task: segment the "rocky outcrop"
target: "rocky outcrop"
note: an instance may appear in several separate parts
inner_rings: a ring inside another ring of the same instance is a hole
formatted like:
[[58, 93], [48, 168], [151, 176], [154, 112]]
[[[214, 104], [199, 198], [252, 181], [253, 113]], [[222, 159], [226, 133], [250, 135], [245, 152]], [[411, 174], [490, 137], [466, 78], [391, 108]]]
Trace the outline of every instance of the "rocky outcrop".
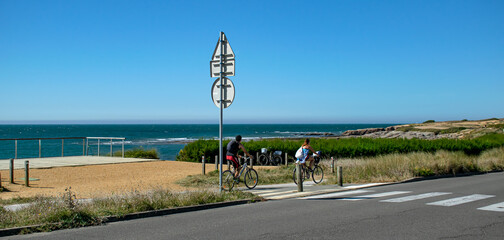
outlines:
[[343, 132], [342, 135], [343, 136], [360, 136], [377, 132], [385, 131], [385, 128], [370, 128], [366, 129], [350, 130]]
[[307, 133], [297, 134], [294, 135], [305, 136], [335, 136], [335, 134], [327, 132], [322, 132], [324, 133], [318, 132], [311, 132]]
[[412, 138], [430, 140], [446, 138], [453, 139], [457, 139], [462, 138], [463, 135], [461, 133], [437, 134], [433, 132], [421, 131], [406, 131], [408, 132], [401, 131], [397, 131], [398, 126], [393, 126], [385, 128], [373, 128], [365, 129], [351, 130], [345, 131], [342, 135], [342, 137], [356, 137], [379, 138], [397, 138], [414, 139]]
[[412, 139], [414, 138], [419, 139], [430, 140], [446, 138], [451, 139], [458, 139], [462, 137], [463, 135], [459, 133], [441, 134], [436, 134], [433, 132], [407, 131], [409, 132], [397, 131], [384, 131], [382, 132], [378, 132], [370, 134], [362, 135], [362, 137], [375, 138], [399, 138]]

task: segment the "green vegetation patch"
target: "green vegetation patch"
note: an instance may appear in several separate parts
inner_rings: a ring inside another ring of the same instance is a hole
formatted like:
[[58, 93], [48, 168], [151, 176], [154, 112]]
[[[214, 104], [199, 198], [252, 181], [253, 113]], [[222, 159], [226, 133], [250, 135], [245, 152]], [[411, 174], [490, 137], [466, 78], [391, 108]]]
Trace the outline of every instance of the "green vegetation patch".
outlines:
[[76, 200], [76, 196], [69, 187], [62, 196], [58, 198], [52, 197], [39, 197], [32, 199], [31, 203], [28, 207], [15, 211], [9, 211], [0, 206], [0, 228], [7, 228], [34, 225], [41, 225], [34, 231], [49, 231], [57, 229], [69, 228], [94, 225], [100, 224], [107, 216], [123, 216], [127, 214], [132, 213], [150, 210], [156, 210], [187, 206], [256, 198], [254, 194], [239, 191], [227, 192], [210, 191], [202, 190], [186, 192], [174, 192], [164, 189], [157, 189], [152, 191], [146, 192], [135, 191], [124, 195], [117, 195], [106, 198], [94, 199], [89, 202], [80, 202]]
[[0, 199], [0, 206], [15, 204], [20, 204], [32, 202], [36, 200], [38, 198], [34, 197], [14, 197], [16, 198], [6, 199]]
[[[432, 153], [426, 152], [396, 153], [371, 157], [338, 159], [335, 164], [343, 167], [343, 182], [349, 183], [392, 182], [402, 181], [416, 177], [421, 177], [445, 175], [457, 175], [467, 173], [498, 171], [504, 170], [504, 147], [500, 147], [484, 151], [479, 155], [468, 155], [461, 151], [455, 152], [440, 150]], [[275, 184], [282, 183], [289, 183], [293, 182], [293, 170], [296, 165], [292, 164], [288, 166], [283, 166], [267, 169], [255, 168], [259, 176], [259, 185]], [[214, 171], [212, 174], [202, 175], [193, 175], [182, 180], [178, 183], [188, 187], [203, 187], [218, 186], [218, 171]], [[322, 184], [337, 184], [336, 174], [332, 173], [331, 160], [321, 160], [320, 165], [324, 171], [324, 180]]]
[[[292, 182], [292, 176], [294, 165], [290, 164], [292, 165], [265, 169], [259, 168], [253, 168], [258, 172], [259, 178], [258, 184], [262, 185], [282, 183]], [[191, 175], [178, 181], [177, 184], [186, 187], [206, 188], [219, 186], [219, 171], [215, 170], [205, 175], [200, 174], [196, 175]], [[243, 175], [240, 180], [241, 187], [243, 185]]]
[[[136, 148], [125, 151], [124, 156], [124, 157], [129, 158], [134, 158], [153, 159], [159, 159], [159, 155], [156, 149], [148, 149], [146, 150], [142, 148], [144, 147], [138, 147], [140, 148]], [[117, 151], [113, 153], [115, 157], [122, 157], [122, 153], [121, 151]]]
[[[353, 138], [333, 139], [311, 138], [311, 144], [314, 149], [322, 152], [323, 158], [337, 157], [338, 158], [349, 158], [370, 157], [398, 153], [424, 152], [433, 153], [439, 150], [454, 151], [461, 151], [468, 155], [477, 155], [486, 150], [502, 146], [504, 146], [504, 134], [488, 134], [477, 138], [460, 140], [456, 139], [440, 139], [432, 140], [410, 139], [387, 139]], [[212, 161], [214, 156], [219, 154], [218, 147], [219, 144], [217, 140], [198, 140], [188, 144], [181, 150], [177, 156], [178, 161], [200, 162], [201, 156], [205, 156]], [[251, 154], [255, 155], [263, 148], [268, 148], [269, 151], [280, 150], [292, 157], [304, 140], [274, 139], [269, 140], [263, 140], [244, 142], [244, 145]], [[226, 146], [226, 140], [223, 145]]]
[[[466, 173], [473, 173], [495, 171], [500, 171], [504, 170], [504, 147], [500, 147], [484, 151], [481, 155], [476, 156], [472, 155], [467, 155], [462, 152], [450, 152], [445, 150], [441, 150], [434, 153], [419, 152], [403, 154], [392, 154], [370, 158], [348, 159], [343, 159], [337, 163], [343, 167], [344, 182], [349, 183], [388, 182], [400, 181], [416, 177], [436, 176], [445, 175], [458, 175]], [[332, 175], [328, 175], [328, 183], [336, 183], [336, 178]], [[325, 162], [326, 168], [329, 162]]]
[[487, 126], [490, 128], [504, 129], [504, 124], [493, 124], [491, 125]]

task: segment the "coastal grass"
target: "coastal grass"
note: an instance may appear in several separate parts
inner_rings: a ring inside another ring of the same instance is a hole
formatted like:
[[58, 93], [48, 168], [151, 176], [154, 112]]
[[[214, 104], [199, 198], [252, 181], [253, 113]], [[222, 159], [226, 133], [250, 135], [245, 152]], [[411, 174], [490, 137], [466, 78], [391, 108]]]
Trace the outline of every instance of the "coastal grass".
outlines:
[[[383, 139], [361, 138], [349, 138], [335, 139], [315, 138], [311, 139], [311, 144], [313, 148], [322, 152], [322, 158], [328, 158], [332, 157], [341, 158], [354, 158], [373, 157], [377, 156], [397, 153], [397, 154], [418, 152], [433, 153], [442, 150], [453, 152], [461, 151], [468, 155], [477, 155], [486, 150], [498, 147], [504, 146], [504, 134], [500, 134], [492, 133], [472, 139], [440, 139], [432, 140], [410, 139]], [[219, 142], [216, 140], [205, 140], [201, 139], [188, 144], [181, 150], [177, 156], [177, 161], [199, 162], [202, 156], [207, 156], [210, 161], [214, 160], [213, 156], [219, 155]], [[263, 148], [266, 148], [272, 151], [280, 150], [292, 157], [303, 141], [302, 139], [265, 139], [260, 140], [244, 142], [244, 145], [253, 156]], [[450, 132], [455, 130], [448, 129], [444, 132]], [[224, 147], [228, 141], [224, 141]]]
[[[292, 181], [292, 173], [295, 165], [290, 165], [288, 166], [280, 166], [275, 168], [265, 169], [255, 169], [258, 173], [258, 184], [263, 185], [271, 184], [284, 183]], [[178, 184], [185, 187], [207, 188], [210, 187], [214, 187], [219, 185], [219, 170], [215, 170], [205, 175], [200, 174], [194, 175], [190, 175], [176, 182]], [[240, 183], [243, 187], [243, 176], [241, 176]]]
[[[478, 156], [468, 155], [463, 152], [452, 152], [444, 150], [440, 150], [434, 153], [418, 152], [403, 154], [391, 154], [368, 158], [348, 159], [342, 159], [336, 162], [343, 168], [343, 182], [348, 183], [390, 182], [402, 181], [416, 177], [421, 177], [451, 175], [454, 176], [469, 173], [480, 173], [504, 170], [504, 147], [487, 150]], [[327, 174], [326, 184], [337, 184], [336, 176], [332, 174]], [[330, 170], [330, 165], [329, 161], [322, 161], [322, 165], [325, 169]]]
[[[338, 159], [335, 164], [343, 167], [343, 179], [344, 183], [398, 182], [416, 177], [422, 177], [448, 175], [454, 176], [467, 173], [480, 173], [504, 170], [504, 147], [499, 147], [482, 152], [480, 155], [468, 155], [461, 151], [455, 152], [444, 150], [440, 150], [433, 153], [427, 152], [396, 153], [371, 157]], [[269, 169], [256, 169], [259, 176], [259, 185], [275, 184], [282, 183], [292, 183], [294, 164], [288, 166], [281, 166]], [[217, 169], [210, 174], [204, 175], [196, 175], [188, 176], [177, 183], [187, 187], [201, 187], [201, 188], [219, 185]], [[319, 165], [324, 169], [324, 179], [323, 184], [336, 184], [337, 180], [336, 175], [332, 173], [330, 166], [332, 161], [326, 159], [321, 161]]]
[[24, 226], [39, 225], [34, 231], [52, 231], [50, 230], [96, 225], [101, 223], [109, 216], [116, 216], [120, 217], [130, 213], [179, 207], [247, 199], [252, 199], [256, 196], [250, 193], [238, 191], [220, 193], [216, 191], [200, 190], [184, 192], [175, 192], [164, 189], [157, 189], [146, 192], [139, 191], [135, 191], [122, 195], [116, 195], [104, 198], [93, 199], [89, 201], [78, 201], [76, 196], [69, 187], [61, 197], [38, 197], [31, 199], [29, 206], [16, 211], [9, 211], [0, 206], [0, 229]]
[[36, 198], [34, 197], [13, 197], [15, 198], [5, 199], [0, 199], [0, 206], [8, 205], [13, 204], [18, 204], [29, 203], [35, 201]]

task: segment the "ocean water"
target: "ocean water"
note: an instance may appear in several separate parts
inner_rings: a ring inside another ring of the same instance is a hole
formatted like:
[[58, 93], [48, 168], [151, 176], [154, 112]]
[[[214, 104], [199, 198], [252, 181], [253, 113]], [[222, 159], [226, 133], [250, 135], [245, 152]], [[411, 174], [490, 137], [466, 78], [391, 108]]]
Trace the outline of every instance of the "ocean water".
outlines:
[[[89, 137], [124, 137], [125, 150], [140, 147], [147, 149], [155, 148], [160, 154], [160, 158], [164, 160], [175, 160], [177, 154], [188, 142], [200, 139], [219, 139], [219, 126], [215, 124], [142, 124], [134, 125], [118, 124], [88, 125], [0, 125], [0, 159], [15, 158], [15, 139], [30, 138], [38, 138], [34, 140], [17, 140], [17, 158], [31, 158], [39, 156], [39, 138]], [[384, 127], [391, 126], [396, 124], [231, 124], [223, 126], [223, 138], [230, 139], [239, 134], [246, 140], [266, 138], [279, 138], [304, 137], [311, 133], [330, 133], [338, 136], [345, 131], [365, 128]], [[60, 138], [50, 140], [40, 140], [41, 157], [54, 157], [61, 156], [63, 147], [63, 155], [68, 156], [82, 155], [84, 148], [83, 139], [66, 139], [63, 143]], [[123, 141], [100, 140], [100, 155], [109, 155], [112, 145], [112, 152], [121, 151]], [[88, 155], [98, 155], [98, 140], [89, 140]], [[313, 138], [317, 136], [309, 136]]]

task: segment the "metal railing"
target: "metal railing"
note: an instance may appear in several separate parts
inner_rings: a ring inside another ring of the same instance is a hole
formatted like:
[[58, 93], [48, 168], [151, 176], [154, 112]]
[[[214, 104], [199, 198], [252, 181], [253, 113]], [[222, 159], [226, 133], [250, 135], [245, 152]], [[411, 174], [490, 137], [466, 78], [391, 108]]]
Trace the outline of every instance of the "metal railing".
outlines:
[[82, 139], [83, 143], [83, 147], [82, 154], [84, 156], [88, 156], [89, 140], [98, 140], [98, 156], [100, 156], [100, 140], [110, 140], [110, 156], [113, 156], [112, 150], [113, 140], [122, 140], [122, 156], [124, 159], [124, 142], [125, 138], [117, 137], [62, 137], [60, 138], [18, 138], [4, 139], [0, 139], [0, 141], [14, 141], [14, 159], [18, 159], [18, 141], [38, 140], [38, 149], [39, 151], [38, 158], [42, 158], [42, 140], [57, 140], [61, 139], [61, 157], [64, 157], [64, 141], [71, 139]]
[[[88, 150], [89, 148], [89, 140], [97, 140], [98, 142], [98, 148], [97, 152], [99, 157], [100, 155], [100, 140], [110, 140], [110, 156], [113, 156], [112, 148], [113, 144], [113, 140], [122, 140], [122, 158], [124, 158], [124, 142], [125, 138], [117, 137], [86, 137], [86, 148], [84, 149]], [[88, 151], [85, 152], [86, 156], [88, 155]]]

